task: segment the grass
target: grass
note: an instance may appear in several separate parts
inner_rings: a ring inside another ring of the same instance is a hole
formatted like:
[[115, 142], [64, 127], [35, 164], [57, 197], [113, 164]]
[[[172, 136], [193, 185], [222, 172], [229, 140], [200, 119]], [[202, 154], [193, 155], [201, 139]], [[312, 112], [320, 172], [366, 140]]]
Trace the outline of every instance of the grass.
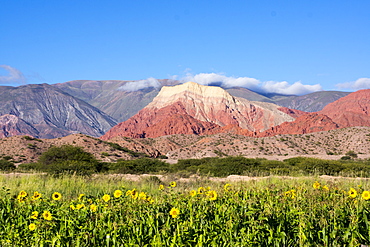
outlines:
[[[325, 180], [318, 177], [302, 177], [291, 179], [275, 177], [226, 184], [202, 178], [186, 182], [177, 179], [173, 184], [171, 178], [161, 181], [156, 178], [150, 177], [136, 182], [108, 175], [99, 175], [90, 177], [70, 176], [55, 177], [44, 175], [31, 175], [13, 176], [5, 175], [0, 177], [0, 225], [0, 246], [7, 246], [358, 246], [362, 244], [370, 245], [370, 196], [366, 196], [370, 188], [370, 180], [348, 179], [337, 179]], [[53, 200], [53, 195], [56, 191], [61, 194], [61, 200]], [[42, 194], [41, 198], [32, 198], [36, 190]], [[51, 214], [51, 220], [44, 217], [45, 211]], [[122, 195], [115, 197], [118, 191], [122, 191]], [[39, 216], [33, 215], [36, 210]]]

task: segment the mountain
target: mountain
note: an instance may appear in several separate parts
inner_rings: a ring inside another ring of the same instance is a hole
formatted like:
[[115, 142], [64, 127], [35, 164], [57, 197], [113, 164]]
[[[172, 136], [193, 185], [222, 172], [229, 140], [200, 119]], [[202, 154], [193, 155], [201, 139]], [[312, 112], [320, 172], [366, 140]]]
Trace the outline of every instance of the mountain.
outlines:
[[124, 136], [137, 138], [148, 137], [156, 137], [164, 135], [177, 134], [205, 134], [210, 132], [215, 129], [227, 126], [234, 126], [246, 130], [251, 133], [263, 131], [282, 123], [294, 121], [295, 118], [283, 111], [279, 110], [279, 106], [270, 103], [262, 102], [253, 102], [242, 98], [234, 97], [220, 87], [199, 85], [193, 82], [188, 82], [183, 84], [171, 87], [164, 86], [153, 101], [131, 118], [117, 125], [107, 132], [102, 138], [106, 140], [118, 136]]
[[188, 82], [183, 84], [171, 87], [164, 86], [154, 100], [135, 115], [126, 121], [122, 122], [110, 130], [100, 138], [107, 140], [119, 136], [123, 136], [137, 138], [154, 137], [176, 134], [191, 134], [202, 135], [222, 133], [228, 133], [256, 137], [264, 137], [285, 134], [301, 134], [332, 130], [339, 128], [355, 126], [370, 126], [370, 120], [368, 108], [370, 107], [370, 90], [362, 90], [348, 95], [326, 106], [322, 111], [314, 113], [305, 112], [288, 108], [265, 102], [249, 101], [243, 98], [235, 97], [220, 87], [204, 86], [192, 82]]
[[30, 124], [16, 116], [14, 115], [6, 114], [1, 116], [0, 117], [0, 138], [13, 136], [18, 135], [25, 135], [38, 136], [40, 132], [36, 129]]
[[293, 109], [296, 109], [308, 112], [316, 112], [322, 110], [326, 105], [335, 101], [349, 94], [349, 92], [329, 91], [320, 91], [301, 96], [297, 96], [281, 97], [277, 99], [274, 99], [274, 103], [278, 105]]
[[336, 101], [331, 103], [324, 107], [325, 108], [318, 113], [326, 115], [329, 117], [341, 127], [362, 126], [370, 126], [370, 89], [365, 89], [354, 92]]
[[[111, 116], [119, 122], [125, 121], [137, 113], [152, 101], [159, 92], [163, 86], [174, 86], [182, 83], [176, 80], [159, 79], [157, 87], [148, 87], [134, 91], [128, 91], [125, 87], [128, 83], [137, 84], [143, 83], [140, 81], [127, 81], [109, 80], [105, 81], [83, 80], [79, 80], [55, 84], [52, 85], [62, 90], [75, 97], [85, 101]], [[310, 112], [320, 111], [326, 105], [348, 94], [347, 92], [328, 91], [316, 92], [302, 96], [270, 94], [261, 94], [242, 87], [234, 87], [225, 89], [228, 92], [233, 96], [244, 98], [250, 101], [258, 101], [272, 103], [289, 108]]]
[[[0, 87], [0, 116], [4, 119], [0, 123], [0, 128], [3, 136], [26, 134], [42, 138], [52, 138], [64, 136], [74, 133], [81, 133], [93, 136], [99, 136], [105, 133], [109, 129], [116, 124], [115, 120], [96, 108], [83, 101], [72, 96], [53, 86], [46, 84], [40, 84], [34, 85], [30, 84], [17, 87]], [[15, 117], [8, 116], [13, 114]]]
[[[106, 80], [108, 81], [79, 80], [62, 83], [54, 84], [52, 86], [56, 87], [71, 95], [84, 101], [94, 106], [115, 119], [119, 122], [124, 121], [134, 115], [152, 101], [153, 99], [158, 93], [161, 87], [167, 85], [175, 85], [179, 83], [178, 81], [162, 79], [157, 81], [160, 83], [159, 87], [147, 87], [143, 89], [134, 91], [127, 91], [124, 86], [131, 81]], [[134, 83], [140, 83], [139, 81]]]

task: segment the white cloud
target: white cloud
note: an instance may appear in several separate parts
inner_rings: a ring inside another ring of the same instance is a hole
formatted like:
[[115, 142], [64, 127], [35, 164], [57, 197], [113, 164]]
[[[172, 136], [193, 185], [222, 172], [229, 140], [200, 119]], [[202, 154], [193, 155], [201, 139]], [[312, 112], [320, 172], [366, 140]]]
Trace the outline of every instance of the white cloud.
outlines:
[[370, 87], [370, 78], [360, 78], [355, 81], [351, 82], [340, 83], [335, 86], [341, 89], [352, 89], [356, 90], [363, 89], [369, 89]]
[[321, 85], [317, 84], [313, 85], [305, 85], [300, 82], [296, 82], [292, 84], [287, 83], [289, 82], [284, 81], [280, 82], [272, 81], [266, 81], [268, 82], [264, 82], [262, 86], [261, 85], [262, 92], [273, 93], [292, 95], [302, 95], [318, 91], [321, 91], [322, 89]]
[[147, 79], [138, 81], [134, 81], [128, 82], [119, 88], [119, 90], [127, 91], [131, 92], [132, 91], [137, 91], [142, 89], [151, 87], [158, 88], [162, 85], [160, 83], [157, 79], [153, 78], [149, 78]]
[[262, 93], [277, 93], [281, 94], [302, 95], [322, 90], [322, 86], [318, 84], [312, 85], [305, 85], [300, 82], [296, 82], [291, 84], [285, 81], [280, 82], [276, 81], [272, 81], [262, 82], [254, 78], [244, 77], [228, 77], [222, 74], [210, 73], [201, 73], [196, 75], [188, 74], [182, 79], [183, 82], [192, 81], [204, 85], [208, 85], [215, 84], [219, 85], [224, 88], [237, 87], [242, 87], [246, 88]]
[[22, 72], [8, 65], [0, 65], [0, 69], [1, 68], [5, 69], [8, 73], [8, 75], [2, 76], [0, 76], [0, 84], [24, 84], [26, 83], [26, 79]]

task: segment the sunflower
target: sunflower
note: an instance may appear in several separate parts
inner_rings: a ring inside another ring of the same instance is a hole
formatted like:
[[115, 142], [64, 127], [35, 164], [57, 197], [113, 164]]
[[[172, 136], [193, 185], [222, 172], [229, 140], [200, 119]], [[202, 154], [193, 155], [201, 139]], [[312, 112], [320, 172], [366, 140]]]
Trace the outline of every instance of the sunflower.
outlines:
[[106, 194], [101, 198], [106, 202], [107, 202], [111, 199], [110, 195]]
[[133, 191], [132, 189], [131, 198], [135, 200], [138, 198], [139, 194], [135, 189]]
[[52, 219], [52, 214], [48, 211], [44, 211], [43, 214], [43, 218], [46, 220], [51, 221]]
[[33, 211], [31, 217], [31, 219], [37, 219], [39, 214], [38, 211]]
[[313, 183], [313, 188], [315, 189], [319, 189], [321, 185], [320, 184], [319, 182], [315, 181], [314, 185]]
[[90, 206], [90, 210], [93, 212], [96, 212], [97, 210], [97, 206], [95, 204], [91, 204]]
[[28, 227], [30, 231], [34, 231], [37, 227], [36, 228], [36, 224], [32, 223], [28, 226]]
[[28, 196], [26, 195], [28, 195], [26, 191], [22, 190], [21, 190], [18, 195], [18, 197], [22, 197], [23, 198]]
[[328, 191], [329, 191], [329, 187], [326, 185], [325, 184], [322, 188]]
[[62, 196], [59, 192], [54, 192], [52, 196], [52, 199], [55, 200], [59, 200], [63, 197]]
[[138, 198], [142, 200], [146, 200], [146, 196], [147, 197], [145, 193], [146, 192], [141, 192], [138, 196]]
[[71, 203], [70, 208], [71, 210], [75, 210], [77, 208], [72, 204]]
[[361, 195], [364, 200], [369, 200], [370, 198], [370, 192], [368, 191], [363, 191], [362, 195]]
[[170, 211], [170, 216], [171, 214], [172, 218], [177, 218], [179, 216], [180, 212], [178, 208], [173, 207]]
[[80, 195], [79, 193], [78, 200], [82, 200], [85, 195], [86, 194], [81, 193]]
[[129, 190], [126, 192], [126, 196], [128, 196], [132, 195], [132, 194], [135, 189], [131, 190]]
[[169, 186], [170, 184], [170, 187], [176, 187], [177, 183], [175, 181], [171, 181], [173, 182], [170, 182]]
[[198, 194], [203, 194], [206, 190], [207, 189], [203, 187], [199, 187], [198, 190]]
[[163, 190], [164, 189], [164, 185], [162, 184], [159, 185], [159, 190]]
[[31, 199], [33, 200], [37, 200], [41, 198], [42, 194], [37, 191], [35, 192], [34, 193]]
[[118, 198], [122, 196], [123, 192], [120, 190], [115, 190], [113, 195], [114, 195], [115, 198]]
[[197, 195], [197, 191], [195, 190], [191, 190], [190, 192], [190, 196], [193, 197], [195, 197]]
[[229, 190], [231, 186], [231, 185], [227, 183], [227, 184], [224, 185], [224, 189], [226, 192], [229, 191]]
[[207, 195], [207, 197], [211, 200], [216, 200], [217, 198], [217, 192], [213, 190], [209, 190], [211, 191], [208, 191], [206, 195]]
[[356, 198], [357, 194], [357, 192], [354, 188], [350, 188], [350, 190], [348, 192], [349, 197], [352, 198]]
[[86, 206], [82, 203], [83, 204], [77, 204], [76, 206], [77, 211], [78, 210], [85, 207]]

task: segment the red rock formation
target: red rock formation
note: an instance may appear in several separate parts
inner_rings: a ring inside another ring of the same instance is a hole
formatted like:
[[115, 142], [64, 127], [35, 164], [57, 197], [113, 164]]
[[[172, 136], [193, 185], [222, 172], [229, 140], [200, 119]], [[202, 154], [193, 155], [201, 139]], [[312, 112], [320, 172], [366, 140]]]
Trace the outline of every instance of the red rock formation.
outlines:
[[124, 136], [136, 138], [153, 137], [174, 134], [199, 134], [226, 132], [242, 133], [249, 135], [253, 132], [259, 132], [287, 121], [294, 121], [293, 117], [283, 111], [278, 110], [279, 106], [270, 103], [260, 102], [252, 102], [245, 99], [234, 97], [221, 88], [217, 87], [204, 86], [191, 82], [172, 87], [164, 87], [151, 103], [135, 115], [126, 121], [117, 125], [100, 138], [107, 140], [117, 136]]
[[315, 113], [308, 113], [298, 117], [295, 121], [291, 122], [286, 122], [278, 126], [273, 127], [270, 129], [260, 133], [255, 134], [258, 137], [263, 137], [272, 136], [280, 134], [303, 134], [322, 131], [326, 131], [336, 129], [340, 127], [328, 117], [324, 115]]
[[370, 126], [370, 88], [365, 90], [360, 90], [356, 92], [350, 94], [342, 98], [327, 105], [323, 110], [318, 113], [327, 115], [342, 128], [346, 127], [359, 126]]

